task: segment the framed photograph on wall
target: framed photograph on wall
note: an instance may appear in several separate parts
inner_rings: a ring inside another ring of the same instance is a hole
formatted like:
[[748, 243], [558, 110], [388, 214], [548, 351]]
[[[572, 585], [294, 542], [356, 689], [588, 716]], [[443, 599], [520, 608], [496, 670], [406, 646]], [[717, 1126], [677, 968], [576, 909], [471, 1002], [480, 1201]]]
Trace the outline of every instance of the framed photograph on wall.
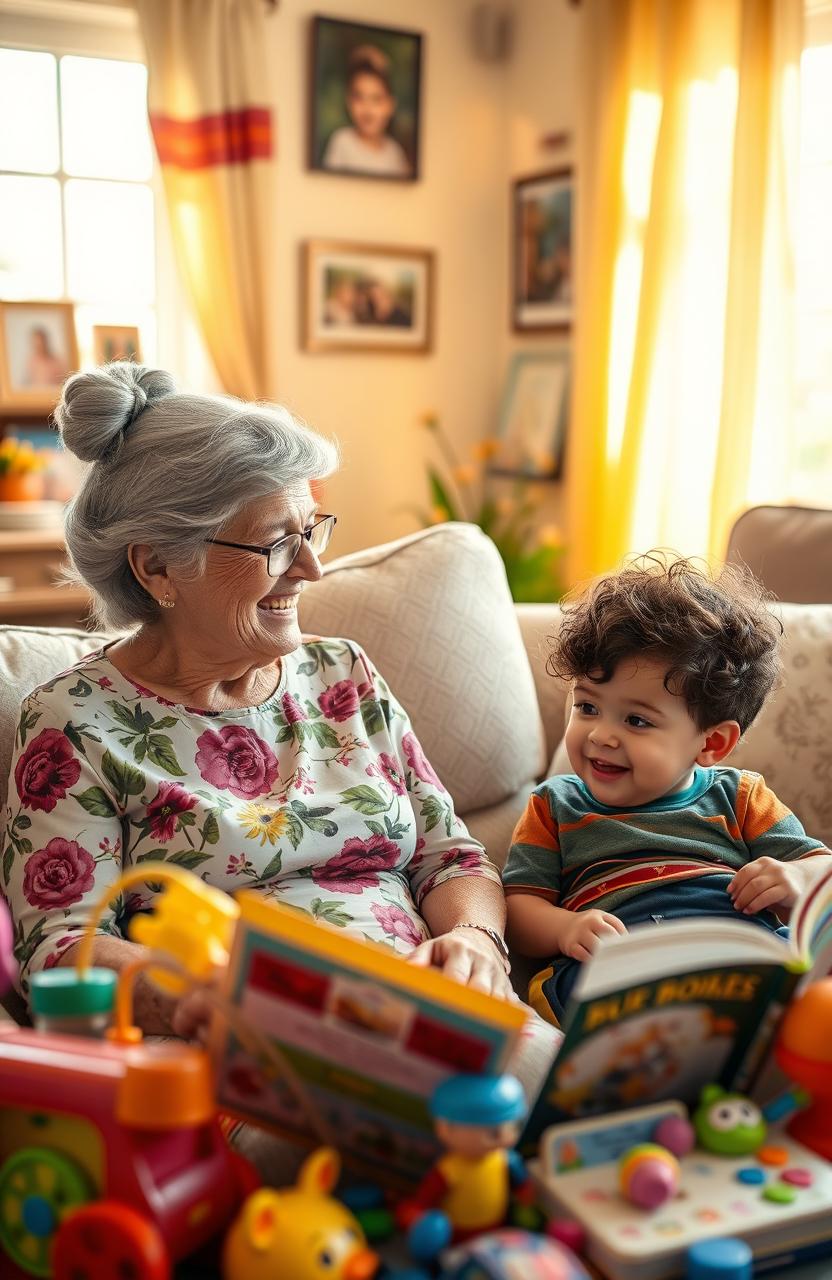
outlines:
[[304, 349], [311, 351], [362, 351], [423, 353], [430, 350], [432, 335], [434, 256], [429, 250], [333, 241], [310, 241], [304, 246], [302, 295], [305, 302], [301, 333]]
[[72, 304], [62, 302], [16, 302], [2, 301], [0, 305], [0, 409], [28, 408], [49, 413], [57, 401], [61, 386], [68, 375], [78, 368], [78, 353]]
[[567, 331], [573, 322], [573, 229], [574, 177], [571, 169], [566, 168], [517, 180], [513, 187], [512, 247], [513, 267], [512, 326], [517, 331]]
[[94, 363], [98, 365], [115, 361], [141, 361], [140, 339], [138, 326], [110, 325], [92, 325]]
[[531, 479], [555, 480], [561, 478], [569, 408], [570, 361], [568, 349], [514, 354], [510, 367], [501, 409], [498, 433], [499, 448], [489, 468], [492, 474], [524, 477]]
[[309, 168], [340, 174], [413, 182], [419, 175], [419, 153], [422, 35], [415, 32], [318, 16], [313, 19], [309, 111]]

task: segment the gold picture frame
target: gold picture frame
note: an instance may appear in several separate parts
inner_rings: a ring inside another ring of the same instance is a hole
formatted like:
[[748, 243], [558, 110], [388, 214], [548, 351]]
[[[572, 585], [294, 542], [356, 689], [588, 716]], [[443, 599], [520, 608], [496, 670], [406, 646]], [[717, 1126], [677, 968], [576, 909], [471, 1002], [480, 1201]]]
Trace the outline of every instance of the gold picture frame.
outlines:
[[79, 361], [73, 304], [66, 302], [42, 301], [0, 301], [0, 409], [3, 413], [16, 412], [51, 412], [58, 400], [61, 387], [68, 376], [78, 368]]
[[304, 350], [316, 352], [376, 352], [396, 354], [423, 354], [432, 350], [435, 255], [426, 249], [337, 241], [314, 240], [303, 245], [302, 340]]

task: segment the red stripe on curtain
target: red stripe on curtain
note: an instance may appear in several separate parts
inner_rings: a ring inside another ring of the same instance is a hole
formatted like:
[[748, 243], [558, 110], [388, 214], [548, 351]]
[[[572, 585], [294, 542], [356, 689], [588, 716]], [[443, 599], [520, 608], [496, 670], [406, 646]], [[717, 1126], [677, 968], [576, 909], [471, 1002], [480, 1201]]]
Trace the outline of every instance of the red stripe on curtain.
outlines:
[[253, 159], [269, 158], [272, 154], [272, 136], [271, 113], [267, 108], [249, 107], [200, 117], [196, 119], [182, 120], [154, 113], [150, 113], [150, 123], [160, 163], [191, 170], [220, 165], [245, 163]]

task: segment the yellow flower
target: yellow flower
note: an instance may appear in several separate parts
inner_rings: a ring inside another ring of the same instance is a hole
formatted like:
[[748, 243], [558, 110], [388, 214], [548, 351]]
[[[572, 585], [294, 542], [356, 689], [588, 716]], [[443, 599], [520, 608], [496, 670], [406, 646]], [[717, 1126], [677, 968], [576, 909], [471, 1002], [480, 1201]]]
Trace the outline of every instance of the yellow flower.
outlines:
[[285, 832], [289, 823], [285, 810], [270, 808], [267, 802], [259, 804], [251, 802], [240, 807], [236, 815], [237, 819], [241, 826], [250, 828], [245, 832], [246, 838], [259, 838], [262, 847], [268, 842], [272, 846]]
[[468, 464], [464, 464], [454, 468], [452, 473], [455, 480], [459, 485], [466, 486], [472, 484], [476, 477], [476, 472], [474, 467]]
[[564, 540], [562, 532], [558, 526], [553, 524], [548, 524], [541, 527], [538, 534], [538, 541], [540, 546], [555, 549], [560, 548], [564, 546]]
[[497, 455], [500, 449], [500, 444], [498, 440], [492, 438], [481, 441], [474, 447], [473, 454], [476, 460], [483, 462], [487, 462]]

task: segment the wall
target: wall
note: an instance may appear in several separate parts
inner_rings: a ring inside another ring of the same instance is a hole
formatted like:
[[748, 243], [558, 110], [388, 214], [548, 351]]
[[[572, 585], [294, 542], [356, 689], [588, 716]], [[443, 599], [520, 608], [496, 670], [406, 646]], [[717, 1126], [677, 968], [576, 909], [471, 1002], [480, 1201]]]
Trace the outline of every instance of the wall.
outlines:
[[[516, 7], [514, 51], [507, 67], [505, 92], [506, 114], [506, 220], [505, 243], [509, 244], [509, 186], [515, 178], [574, 165], [577, 154], [579, 37], [580, 9], [566, 0], [521, 0]], [[570, 334], [514, 334], [506, 321], [501, 330], [500, 359], [505, 370], [514, 352], [544, 350], [571, 344]], [[536, 485], [529, 491], [538, 500], [541, 525], [550, 523], [563, 528], [565, 516], [564, 480]], [[545, 136], [557, 133], [569, 135], [565, 145], [554, 148], [542, 144]], [[512, 285], [507, 274], [504, 315], [509, 312]], [[564, 473], [568, 484], [568, 438]]]
[[[421, 181], [402, 184], [308, 172], [305, 167], [309, 16], [323, 8], [318, 0], [283, 0], [271, 21], [279, 139], [276, 308], [281, 397], [308, 421], [341, 440], [343, 471], [328, 484], [326, 503], [339, 513], [338, 551], [392, 538], [419, 527], [409, 507], [428, 505], [423, 461], [431, 441], [417, 419], [426, 410], [436, 410], [461, 450], [490, 432], [501, 379], [500, 343], [505, 287], [502, 264], [504, 243], [505, 69], [476, 59], [469, 43], [470, 5], [464, 0], [423, 0], [418, 7], [388, 0], [328, 0], [323, 10], [329, 16], [416, 29], [424, 33]], [[300, 242], [317, 237], [432, 248], [437, 256], [434, 351], [428, 355], [305, 353], [299, 349]]]

